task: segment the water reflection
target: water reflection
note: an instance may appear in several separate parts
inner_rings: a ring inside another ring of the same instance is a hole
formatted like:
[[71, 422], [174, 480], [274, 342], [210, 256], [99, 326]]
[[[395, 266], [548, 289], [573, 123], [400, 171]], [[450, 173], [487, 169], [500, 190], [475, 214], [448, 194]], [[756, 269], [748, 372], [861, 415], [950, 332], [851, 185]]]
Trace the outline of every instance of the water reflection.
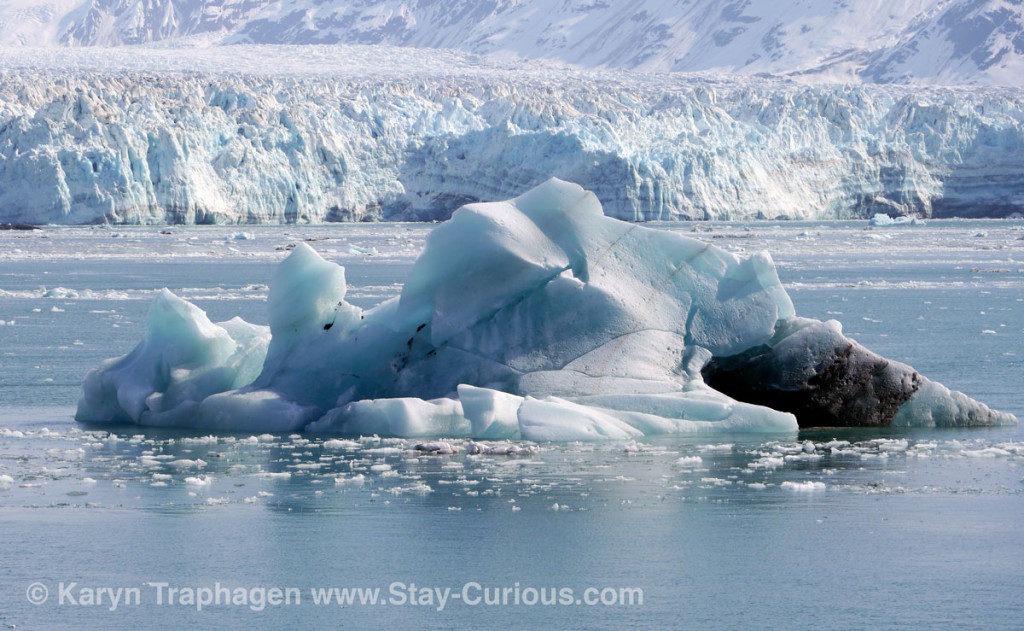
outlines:
[[205, 434], [181, 430], [79, 425], [58, 418], [15, 421], [9, 414], [0, 428], [0, 471], [5, 475], [0, 505], [42, 506], [127, 507], [160, 511], [203, 510], [229, 505], [256, 506], [275, 511], [345, 512], [388, 509], [392, 505], [414, 504], [428, 510], [514, 513], [526, 510], [562, 513], [668, 507], [687, 502], [787, 503], [822, 494], [963, 493], [1021, 493], [1018, 470], [1024, 454], [1019, 428], [960, 431], [910, 430], [818, 430], [778, 436], [663, 436], [640, 442], [547, 444], [478, 442], [448, 438], [429, 442], [371, 436], [346, 439], [289, 435]]

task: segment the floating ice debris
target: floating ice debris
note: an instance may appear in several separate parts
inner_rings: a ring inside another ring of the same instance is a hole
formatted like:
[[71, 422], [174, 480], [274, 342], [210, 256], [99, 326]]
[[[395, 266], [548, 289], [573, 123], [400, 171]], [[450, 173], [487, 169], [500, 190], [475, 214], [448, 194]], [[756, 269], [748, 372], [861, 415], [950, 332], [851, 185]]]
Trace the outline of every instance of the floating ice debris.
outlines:
[[0, 491], [4, 491], [8, 490], [12, 487], [14, 483], [14, 479], [10, 476], [5, 474], [0, 474]]
[[894, 218], [884, 213], [876, 213], [869, 221], [870, 226], [886, 227], [891, 226], [911, 226], [924, 225], [925, 222], [915, 217], [903, 216], [898, 216]]
[[1010, 455], [1010, 452], [1005, 449], [997, 447], [991, 447], [977, 450], [965, 450], [961, 453], [966, 457], [979, 458], [990, 458], [1005, 457]]
[[471, 455], [531, 455], [536, 453], [537, 449], [535, 446], [509, 443], [491, 444], [470, 441], [467, 447], [467, 453]]
[[872, 442], [876, 443], [880, 452], [891, 452], [906, 451], [909, 446], [909, 442], [905, 439], [878, 439]]
[[366, 455], [371, 455], [386, 456], [393, 455], [395, 456], [403, 454], [403, 449], [398, 447], [374, 447], [363, 449], [362, 453]]
[[207, 466], [207, 463], [201, 459], [179, 459], [168, 462], [167, 465], [176, 469], [181, 469], [202, 468]]
[[259, 472], [254, 475], [257, 477], [266, 479], [277, 480], [290, 480], [292, 473], [285, 471], [283, 472]]
[[397, 486], [387, 489], [388, 492], [395, 495], [412, 494], [428, 494], [433, 492], [433, 488], [421, 481], [408, 486]]
[[181, 439], [181, 443], [185, 445], [210, 445], [217, 444], [219, 440], [217, 436], [207, 435], [209, 436], [193, 437], [185, 437]]
[[348, 450], [360, 448], [360, 443], [350, 440], [330, 439], [325, 441], [324, 441], [322, 445], [324, 449], [335, 450]]
[[287, 465], [289, 469], [290, 468], [300, 471], [316, 471], [323, 468], [325, 464], [321, 462], [311, 462], [309, 463], [295, 463]]
[[458, 449], [448, 442], [444, 441], [434, 441], [436, 442], [420, 443], [415, 445], [414, 448], [417, 451], [426, 452], [436, 454], [447, 455], [457, 453]]
[[365, 476], [362, 474], [357, 474], [349, 477], [343, 476], [334, 477], [334, 484], [340, 486], [349, 485], [363, 485], [365, 482]]
[[78, 297], [78, 292], [74, 290], [63, 288], [65, 287], [58, 287], [49, 289], [41, 288], [43, 298], [58, 298], [65, 299]]
[[821, 491], [826, 489], [825, 483], [814, 481], [795, 482], [789, 481], [783, 481], [780, 486], [783, 489], [798, 492], [812, 492]]
[[145, 339], [129, 355], [107, 361], [87, 376], [76, 418], [85, 421], [116, 421], [233, 430], [545, 441], [630, 440], [649, 434], [716, 431], [791, 432], [801, 425], [987, 425], [1013, 423], [1015, 419], [925, 379], [908, 366], [882, 358], [842, 335], [841, 324], [797, 317], [769, 256], [761, 252], [742, 258], [701, 241], [605, 217], [595, 196], [578, 186], [553, 179], [511, 201], [466, 205], [431, 233], [399, 296], [365, 312], [346, 301], [345, 272], [300, 242], [275, 272], [269, 291], [270, 329], [236, 319], [216, 324], [193, 305], [163, 290], [154, 303]]

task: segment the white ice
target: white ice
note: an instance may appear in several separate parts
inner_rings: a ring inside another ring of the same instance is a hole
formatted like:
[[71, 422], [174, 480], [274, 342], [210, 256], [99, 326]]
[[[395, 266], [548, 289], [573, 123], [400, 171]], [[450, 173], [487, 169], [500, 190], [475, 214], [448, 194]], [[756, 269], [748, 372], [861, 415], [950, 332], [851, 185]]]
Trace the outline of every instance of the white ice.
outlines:
[[[0, 51], [0, 222], [75, 224], [230, 224], [442, 219], [465, 201], [505, 199], [553, 175], [583, 184], [602, 198], [606, 214], [632, 220], [796, 218], [800, 219], [866, 219], [876, 212], [927, 217], [1004, 216], [1021, 210], [1024, 133], [1024, 113], [1017, 90], [891, 86], [806, 86], [768, 78], [608, 73], [516, 65], [503, 69], [420, 51], [393, 60], [394, 49], [297, 47], [256, 49], [234, 46], [216, 50], [66, 49], [36, 56]], [[231, 247], [248, 250], [249, 240], [232, 240]], [[198, 73], [182, 73], [182, 62]]]
[[924, 222], [914, 217], [905, 216], [891, 217], [887, 214], [883, 213], [876, 213], [869, 221], [869, 225], [881, 227], [913, 225], [924, 225]]

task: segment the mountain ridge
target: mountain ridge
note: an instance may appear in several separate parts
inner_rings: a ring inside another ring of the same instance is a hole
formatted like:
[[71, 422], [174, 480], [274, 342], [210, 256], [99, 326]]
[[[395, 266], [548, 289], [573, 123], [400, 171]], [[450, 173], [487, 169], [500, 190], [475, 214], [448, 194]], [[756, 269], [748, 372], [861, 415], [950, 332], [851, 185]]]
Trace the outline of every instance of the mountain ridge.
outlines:
[[182, 41], [199, 35], [217, 44], [366, 44], [455, 50], [503, 60], [546, 59], [581, 67], [650, 72], [719, 72], [731, 74], [808, 77], [835, 82], [1024, 85], [1024, 0], [831, 0], [823, 3], [806, 0], [637, 0], [627, 3], [610, 0], [567, 0], [558, 3], [533, 0], [183, 0], [8, 0], [0, 10], [0, 46], [120, 46]]

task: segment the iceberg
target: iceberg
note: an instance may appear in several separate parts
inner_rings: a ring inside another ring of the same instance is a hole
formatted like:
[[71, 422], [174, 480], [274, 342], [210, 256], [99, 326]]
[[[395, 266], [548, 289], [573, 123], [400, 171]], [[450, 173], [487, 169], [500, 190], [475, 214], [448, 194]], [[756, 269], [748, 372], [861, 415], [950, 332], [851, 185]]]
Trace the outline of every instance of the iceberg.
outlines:
[[869, 221], [869, 226], [885, 227], [892, 226], [913, 226], [924, 225], [924, 222], [914, 217], [904, 216], [900, 216], [893, 218], [884, 213], [876, 213]]
[[1016, 419], [925, 379], [909, 366], [882, 358], [842, 335], [841, 324], [798, 317], [767, 252], [740, 257], [699, 240], [606, 217], [596, 196], [577, 185], [553, 179], [509, 201], [465, 205], [431, 233], [399, 296], [366, 311], [347, 303], [344, 269], [323, 259], [305, 243], [296, 247], [273, 275], [269, 295], [269, 328], [234, 320], [212, 324], [201, 310], [164, 290], [153, 304], [147, 337], [127, 356], [108, 360], [86, 377], [76, 417], [80, 421], [172, 425], [230, 431], [299, 431], [346, 435], [372, 434], [410, 437], [457, 436], [491, 440], [626, 440], [654, 434], [727, 431], [792, 432], [803, 426], [990, 425], [1015, 423]]

